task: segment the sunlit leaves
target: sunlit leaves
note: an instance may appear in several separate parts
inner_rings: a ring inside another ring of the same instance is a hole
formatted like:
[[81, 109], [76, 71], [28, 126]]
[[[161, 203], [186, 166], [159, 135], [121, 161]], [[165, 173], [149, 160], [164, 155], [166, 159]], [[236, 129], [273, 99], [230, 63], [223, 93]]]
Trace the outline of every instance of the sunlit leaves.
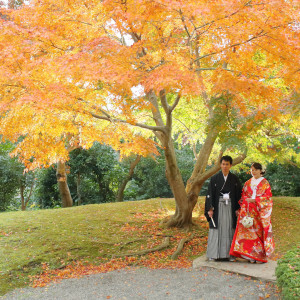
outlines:
[[[265, 117], [278, 119], [290, 103], [290, 94], [299, 88], [299, 27], [299, 4], [292, 1], [247, 2], [235, 0], [209, 2], [205, 1], [88, 1], [68, 1], [45, 0], [34, 1], [18, 10], [1, 10], [7, 17], [0, 20], [0, 95], [1, 133], [3, 137], [16, 141], [19, 137], [26, 138], [19, 150], [25, 160], [37, 159], [37, 165], [48, 165], [58, 158], [67, 159], [68, 147], [81, 146], [88, 149], [94, 141], [110, 144], [125, 155], [132, 151], [145, 155], [156, 151], [153, 144], [147, 140], [151, 135], [131, 128], [138, 122], [154, 125], [149, 102], [146, 97], [147, 92], [154, 91], [158, 95], [163, 88], [170, 95], [181, 94], [182, 99], [174, 115], [179, 121], [173, 121], [175, 132], [188, 135], [190, 139], [202, 140], [208, 129], [208, 109], [226, 112], [227, 108], [222, 101], [213, 105], [203, 98], [204, 93], [209, 99], [219, 99], [225, 95], [230, 95], [230, 110], [222, 119], [237, 118], [235, 136], [252, 132], [253, 124], [259, 124]], [[221, 131], [231, 130], [234, 120], [221, 122], [220, 113], [215, 120]], [[39, 139], [41, 132], [43, 136], [41, 150], [47, 150], [47, 141], [54, 143], [53, 151], [39, 153], [39, 149], [34, 141]], [[124, 121], [121, 126], [116, 122], [111, 124], [106, 120], [95, 120], [93, 114], [107, 116]], [[136, 96], [132, 88], [142, 86], [144, 94]], [[30, 140], [36, 149], [28, 151]], [[239, 121], [242, 116], [246, 122]]]

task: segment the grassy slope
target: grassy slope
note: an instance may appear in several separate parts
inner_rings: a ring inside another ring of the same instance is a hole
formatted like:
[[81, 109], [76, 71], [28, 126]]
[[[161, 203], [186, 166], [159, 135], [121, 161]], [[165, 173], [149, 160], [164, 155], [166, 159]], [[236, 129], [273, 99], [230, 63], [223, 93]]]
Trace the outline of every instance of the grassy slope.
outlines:
[[274, 235], [275, 243], [275, 252], [279, 257], [283, 255], [295, 245], [300, 243], [300, 217], [300, 198], [290, 197], [274, 197], [273, 199], [274, 203], [272, 217], [272, 223]]
[[[155, 260], [155, 264], [167, 260], [176, 247], [178, 242], [185, 234], [179, 230], [161, 229], [158, 225], [160, 220], [174, 209], [174, 199], [152, 199], [144, 201], [90, 205], [65, 209], [44, 210], [23, 212], [0, 213], [0, 295], [16, 287], [28, 284], [28, 275], [41, 273], [43, 263], [47, 263], [50, 269], [62, 268], [73, 261], [82, 260], [97, 264], [105, 263], [115, 254], [138, 250], [153, 247], [161, 243], [164, 235], [172, 235], [170, 252], [166, 251], [159, 258]], [[299, 221], [300, 203], [300, 198], [279, 198], [274, 198], [274, 207], [272, 219], [275, 236], [276, 248], [276, 253], [278, 257], [286, 252], [291, 246], [300, 241]], [[195, 210], [199, 228], [194, 230], [197, 239], [185, 247], [183, 255], [191, 260], [197, 255], [201, 255], [205, 249], [206, 243], [207, 225], [202, 217], [197, 216], [197, 210], [203, 212], [203, 197]]]

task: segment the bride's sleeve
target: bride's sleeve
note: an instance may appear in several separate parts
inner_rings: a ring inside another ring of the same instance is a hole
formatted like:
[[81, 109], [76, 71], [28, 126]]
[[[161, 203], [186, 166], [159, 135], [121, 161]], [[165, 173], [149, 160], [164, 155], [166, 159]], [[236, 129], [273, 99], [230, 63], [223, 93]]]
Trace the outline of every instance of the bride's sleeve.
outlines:
[[260, 187], [255, 200], [260, 210], [261, 209], [265, 209], [272, 208], [272, 204], [273, 204], [272, 200], [272, 196], [271, 187], [268, 181], [266, 180], [265, 179], [262, 183], [262, 187]]
[[246, 199], [248, 197], [247, 192], [248, 182], [246, 182], [243, 187], [242, 192], [241, 199], [239, 201], [240, 206], [242, 206], [244, 199]]

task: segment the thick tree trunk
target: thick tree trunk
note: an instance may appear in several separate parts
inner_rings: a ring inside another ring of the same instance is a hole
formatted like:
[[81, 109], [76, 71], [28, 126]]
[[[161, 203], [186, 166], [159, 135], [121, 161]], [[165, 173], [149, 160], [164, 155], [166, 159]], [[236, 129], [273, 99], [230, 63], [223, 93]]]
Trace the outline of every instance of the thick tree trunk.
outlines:
[[[200, 175], [204, 174], [215, 142], [218, 135], [218, 131], [216, 129], [212, 129], [208, 134], [198, 156], [196, 163], [191, 176], [188, 180], [186, 187], [187, 192], [189, 201], [197, 203], [198, 196], [205, 181], [208, 177]], [[211, 176], [216, 173], [220, 169], [216, 168]], [[218, 162], [215, 164], [219, 166]]]
[[173, 141], [170, 138], [166, 144], [166, 140], [163, 141], [164, 146], [164, 150], [166, 162], [166, 176], [175, 198], [176, 205], [176, 209], [175, 213], [166, 223], [166, 227], [177, 227], [182, 228], [189, 227], [192, 223], [192, 213], [193, 209], [197, 202], [189, 201], [187, 195], [182, 177], [177, 163]]
[[[208, 134], [206, 138], [198, 156], [197, 155], [197, 160], [194, 168], [192, 174], [187, 183], [186, 189], [189, 194], [190, 191], [192, 186], [196, 179], [199, 174], [203, 174], [205, 172], [209, 158], [211, 154], [214, 144], [218, 135], [218, 131], [216, 130], [211, 130]], [[201, 187], [204, 184], [202, 183]]]
[[130, 181], [134, 173], [134, 170], [137, 165], [139, 162], [142, 156], [138, 155], [135, 160], [131, 162], [129, 172], [125, 179], [123, 181], [120, 185], [117, 194], [116, 201], [118, 202], [122, 202], [123, 200], [124, 195], [124, 191], [128, 182]]
[[203, 178], [199, 181], [199, 174], [204, 173], [212, 150], [216, 139], [218, 135], [218, 131], [214, 129], [209, 132], [209, 133], [199, 153], [191, 178], [188, 180], [187, 187], [185, 187], [177, 164], [173, 142], [170, 138], [168, 143], [164, 145], [164, 139], [162, 142], [165, 150], [167, 177], [175, 198], [176, 204], [176, 208], [175, 215], [168, 221], [167, 226], [170, 227], [174, 226], [179, 227], [187, 227], [192, 225], [192, 212], [198, 200], [198, 196], [204, 183], [207, 178]]
[[[218, 128], [215, 126], [210, 126], [207, 137], [203, 145], [199, 154], [192, 174], [185, 189], [183, 180], [177, 163], [173, 141], [171, 137], [172, 127], [172, 112], [178, 103], [180, 98], [180, 94], [171, 106], [168, 103], [165, 91], [161, 89], [160, 94], [160, 98], [162, 106], [166, 114], [166, 119], [165, 124], [162, 118], [158, 104], [157, 98], [154, 92], [148, 93], [148, 98], [152, 105], [152, 112], [156, 125], [164, 129], [154, 131], [163, 146], [166, 162], [166, 176], [175, 198], [176, 206], [175, 214], [169, 220], [165, 222], [167, 227], [189, 227], [193, 224], [192, 219], [192, 213], [198, 199], [198, 196], [205, 180], [213, 175], [221, 169], [218, 160], [213, 167], [206, 171], [207, 164], [219, 132]], [[214, 119], [214, 112], [211, 107], [209, 110], [209, 115], [210, 125]], [[209, 100], [207, 95], [203, 95], [207, 97], [206, 101], [209, 105]], [[220, 157], [223, 153], [221, 150]]]
[[57, 170], [56, 175], [58, 184], [59, 192], [61, 197], [62, 203], [62, 207], [72, 207], [73, 203], [73, 201], [70, 192], [67, 182], [67, 177], [65, 163], [60, 161], [57, 164]]
[[196, 204], [195, 200], [189, 201], [188, 199], [181, 173], [178, 167], [173, 141], [171, 137], [172, 127], [172, 113], [179, 101], [180, 97], [179, 95], [171, 107], [167, 101], [165, 92], [163, 89], [160, 93], [161, 104], [166, 114], [166, 123], [165, 125], [160, 112], [156, 96], [153, 91], [148, 94], [148, 98], [152, 105], [152, 114], [157, 126], [161, 126], [165, 130], [155, 132], [163, 147], [166, 161], [166, 177], [173, 193], [176, 204], [176, 210], [174, 216], [167, 220], [165, 225], [168, 227], [177, 227], [182, 228], [189, 227], [192, 223], [192, 213], [193, 209]]
[[[223, 151], [221, 151], [217, 160], [216, 161], [214, 166], [207, 170], [203, 172], [200, 172], [193, 177], [193, 174], [191, 177], [188, 182], [187, 187], [188, 199], [192, 200], [193, 199], [197, 199], [201, 189], [205, 181], [209, 178], [215, 174], [221, 169], [220, 166], [220, 160], [223, 154]], [[242, 162], [246, 157], [246, 151], [242, 154], [234, 159], [233, 160], [232, 166], [234, 166]]]

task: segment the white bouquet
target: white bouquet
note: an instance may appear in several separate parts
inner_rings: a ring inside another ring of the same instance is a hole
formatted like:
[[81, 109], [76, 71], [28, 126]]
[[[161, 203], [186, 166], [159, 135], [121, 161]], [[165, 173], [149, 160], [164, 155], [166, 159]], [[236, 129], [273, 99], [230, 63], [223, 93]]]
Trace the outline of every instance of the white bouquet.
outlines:
[[246, 228], [251, 228], [249, 227], [253, 226], [253, 218], [249, 216], [245, 216], [241, 221], [242, 225]]

